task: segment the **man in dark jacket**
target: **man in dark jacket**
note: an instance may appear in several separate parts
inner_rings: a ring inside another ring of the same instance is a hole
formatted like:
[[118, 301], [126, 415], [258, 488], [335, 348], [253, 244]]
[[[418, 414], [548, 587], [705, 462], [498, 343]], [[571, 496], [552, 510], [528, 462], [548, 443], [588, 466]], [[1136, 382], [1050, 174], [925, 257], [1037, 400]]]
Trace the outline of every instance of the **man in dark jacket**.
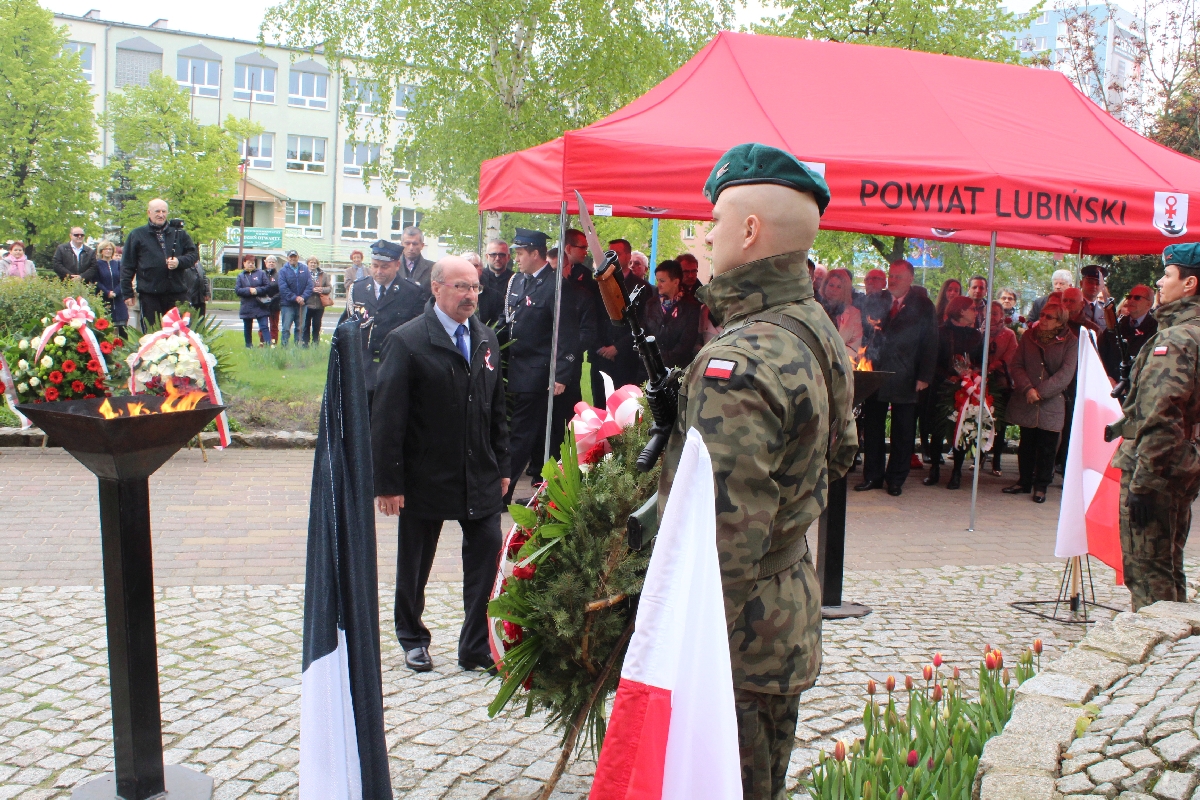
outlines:
[[[604, 310], [602, 333], [606, 338], [603, 346], [596, 349], [597, 357], [592, 368], [592, 385], [594, 405], [603, 408], [604, 402], [603, 382], [599, 375], [602, 370], [613, 379], [615, 387], [643, 382], [645, 376], [640, 357], [634, 345], [631, 331], [627, 324], [612, 325]], [[628, 240], [619, 239], [608, 242], [609, 248], [616, 252], [620, 267], [616, 274], [629, 296], [637, 287], [647, 283], [635, 275], [631, 270], [632, 248]], [[642, 311], [644, 316], [647, 303], [643, 302]]]
[[52, 269], [59, 278], [78, 280], [92, 284], [97, 278], [97, 270], [94, 250], [86, 246], [84, 229], [80, 227], [73, 227], [70, 232], [70, 242], [58, 245], [52, 257]]
[[1153, 302], [1154, 293], [1147, 285], [1139, 284], [1130, 289], [1124, 301], [1124, 314], [1118, 318], [1117, 331], [1106, 330], [1100, 339], [1099, 354], [1109, 377], [1114, 381], [1119, 380], [1121, 360], [1121, 350], [1117, 340], [1117, 333], [1123, 334], [1128, 346], [1128, 353], [1132, 364], [1146, 341], [1157, 333], [1158, 323], [1154, 315], [1150, 313]]
[[504, 319], [504, 303], [510, 281], [514, 274], [511, 268], [509, 249], [507, 243], [497, 238], [487, 244], [484, 266], [481, 277], [482, 292], [479, 298], [477, 314], [483, 324], [492, 327]]
[[575, 327], [577, 333], [569, 339], [573, 343], [576, 366], [566, 380], [561, 381], [566, 387], [562, 393], [555, 396], [552, 417], [551, 454], [557, 453], [563, 439], [567, 422], [573, 417], [575, 405], [583, 399], [581, 388], [583, 356], [586, 351], [592, 359], [604, 333], [603, 318], [599, 316], [603, 307], [598, 286], [591, 270], [584, 261], [587, 251], [586, 237], [581, 231], [569, 229], [566, 238], [566, 247], [568, 270], [563, 276], [562, 309], [560, 315], [560, 327], [565, 324]]
[[504, 386], [499, 367], [499, 342], [494, 332], [474, 317], [480, 288], [475, 267], [461, 257], [446, 257], [435, 264], [430, 275], [434, 298], [422, 315], [386, 336], [372, 416], [372, 442], [376, 495], [380, 512], [400, 516], [395, 613], [396, 632], [410, 669], [427, 672], [433, 665], [428, 650], [431, 634], [421, 621], [425, 589], [444, 519], [458, 520], [462, 530], [464, 623], [459, 637], [458, 662], [463, 669], [492, 668], [487, 631], [486, 608], [500, 549], [502, 498], [508, 487], [509, 465]]
[[164, 200], [156, 198], [147, 205], [148, 224], [133, 230], [127, 238], [122, 254], [122, 293], [128, 306], [134, 306], [133, 281], [137, 280], [137, 299], [140, 304], [142, 330], [153, 330], [161, 316], [181, 302], [186, 302], [189, 285], [186, 275], [199, 260], [197, 247], [183, 228], [168, 225], [168, 204]]
[[700, 326], [703, 306], [694, 296], [685, 292], [682, 285], [683, 277], [682, 266], [676, 261], [671, 260], [660, 263], [655, 272], [658, 297], [651, 299], [645, 310], [646, 329], [655, 337], [665, 365], [669, 368], [673, 367], [684, 368], [690, 364], [699, 348]]
[[362, 337], [366, 387], [370, 404], [376, 388], [380, 357], [385, 339], [390, 332], [422, 314], [427, 297], [418, 285], [398, 278], [401, 267], [402, 248], [396, 243], [378, 239], [372, 246], [371, 277], [358, 280], [351, 288], [347, 309], [338, 323], [344, 322], [348, 313], [357, 312], [364, 320], [364, 327], [369, 328]]
[[[890, 265], [888, 283], [892, 304], [873, 339], [878, 339], [875, 369], [894, 373], [881, 389], [863, 404], [864, 451], [863, 482], [854, 488], [858, 491], [882, 488], [886, 481], [889, 494], [899, 496], [910, 469], [910, 461], [913, 454], [918, 393], [928, 387], [933, 379], [937, 359], [938, 339], [935, 309], [923, 287], [913, 287], [914, 270], [910, 263], [902, 260]], [[889, 405], [891, 410], [890, 453], [885, 465], [884, 435]]]
[[403, 248], [403, 261], [400, 275], [403, 279], [420, 286], [428, 296], [431, 290], [431, 272], [433, 263], [421, 255], [425, 244], [422, 231], [413, 225], [403, 230], [401, 238], [401, 244]]

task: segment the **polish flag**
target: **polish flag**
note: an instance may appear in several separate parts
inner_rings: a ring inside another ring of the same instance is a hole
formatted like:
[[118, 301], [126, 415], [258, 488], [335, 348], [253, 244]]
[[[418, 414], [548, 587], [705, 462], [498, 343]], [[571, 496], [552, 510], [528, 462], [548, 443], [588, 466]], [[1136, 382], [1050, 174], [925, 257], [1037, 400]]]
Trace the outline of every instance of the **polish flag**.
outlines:
[[699, 432], [690, 429], [655, 544], [637, 614], [635, 630], [626, 655], [610, 721], [590, 793], [590, 800], [741, 800], [742, 790], [733, 686], [716, 541], [714, 484], [710, 457]]
[[1122, 417], [1120, 403], [1111, 396], [1111, 385], [1090, 335], [1080, 335], [1078, 347], [1077, 388], [1058, 525], [1055, 556], [1065, 558], [1090, 554], [1115, 570], [1117, 585], [1123, 585], [1123, 564], [1119, 530], [1119, 502], [1121, 471], [1108, 465], [1120, 441], [1104, 442], [1104, 427]]

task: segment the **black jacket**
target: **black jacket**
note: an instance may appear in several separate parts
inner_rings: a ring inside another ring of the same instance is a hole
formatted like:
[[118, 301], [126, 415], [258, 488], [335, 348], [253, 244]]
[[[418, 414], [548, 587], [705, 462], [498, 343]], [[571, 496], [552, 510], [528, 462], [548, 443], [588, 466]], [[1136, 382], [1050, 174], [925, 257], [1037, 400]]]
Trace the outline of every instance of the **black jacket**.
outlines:
[[923, 287], [913, 286], [909, 290], [899, 311], [893, 316], [889, 310], [885, 315], [880, 329], [873, 338], [880, 338], [878, 360], [874, 365], [875, 370], [894, 372], [875, 397], [878, 401], [892, 403], [917, 403], [916, 381], [922, 381], [930, 385], [933, 381], [938, 352], [938, 333], [935, 308]]
[[67, 278], [73, 275], [80, 275], [86, 283], [94, 283], [97, 278], [96, 271], [95, 250], [86, 246], [81, 249], [78, 259], [69, 243], [59, 244], [54, 253], [52, 260], [52, 269], [59, 278]]
[[481, 282], [483, 290], [479, 297], [479, 303], [476, 314], [484, 325], [492, 327], [498, 322], [502, 322], [504, 318], [504, 304], [509, 282], [514, 274], [510, 269], [498, 274], [489, 268], [485, 268], [482, 273]]
[[411, 274], [409, 273], [407, 259], [401, 256], [401, 267], [397, 277], [418, 285], [423, 289], [427, 296], [431, 296], [431, 273], [434, 262], [421, 256], [417, 262]]
[[[1134, 328], [1129, 317], [1122, 317], [1118, 319], [1117, 327], [1126, 337], [1129, 347], [1130, 358], [1135, 359], [1141, 348], [1158, 330], [1158, 323], [1152, 312], [1148, 312], [1140, 325]], [[1107, 329], [1099, 338], [1099, 354], [1107, 374], [1114, 380], [1119, 380], [1119, 371], [1121, 355], [1115, 332]]]
[[439, 519], [480, 519], [502, 510], [501, 477], [509, 474], [508, 438], [504, 385], [501, 375], [499, 342], [494, 332], [473, 316], [468, 322], [471, 340], [469, 365], [448, 335], [430, 303], [422, 315], [386, 336], [371, 417], [375, 496], [405, 495], [404, 513]]
[[[148, 294], [170, 294], [186, 292], [191, 286], [186, 273], [193, 268], [198, 260], [198, 250], [187, 232], [167, 225], [162, 230], [164, 241], [161, 246], [154, 232], [149, 224], [133, 230], [127, 238], [122, 255], [122, 293], [125, 298], [133, 297], [133, 279], [137, 278], [137, 292]], [[179, 259], [177, 268], [172, 270], [167, 267], [166, 260], [170, 255]]]
[[[506, 312], [511, 318], [505, 332], [510, 344], [506, 351], [508, 366], [508, 391], [516, 393], [548, 391], [553, 331], [555, 291], [555, 271], [547, 266], [536, 277], [520, 274], [511, 282], [506, 301]], [[585, 344], [592, 341], [596, 327], [591, 301], [572, 281], [564, 280], [562, 284], [562, 296], [555, 381], [568, 386], [576, 385], [580, 379], [582, 358]]]
[[949, 380], [957, 375], [955, 368], [955, 356], [964, 357], [971, 367], [978, 369], [982, 363], [983, 337], [974, 327], [961, 327], [947, 322], [938, 329], [938, 353], [935, 376], [937, 382]]
[[684, 293], [669, 314], [664, 314], [661, 302], [657, 297], [651, 299], [645, 310], [646, 332], [656, 338], [665, 366], [674, 367], [684, 368], [690, 364], [698, 350], [699, 342], [699, 329], [703, 308], [702, 304], [692, 296]]
[[426, 295], [418, 286], [397, 276], [389, 288], [376, 299], [374, 280], [368, 277], [360, 279], [352, 285], [350, 302], [339, 320], [339, 324], [345, 320], [350, 309], [357, 309], [370, 320], [367, 329], [361, 338], [366, 387], [369, 392], [377, 389], [377, 377], [382, 349], [387, 335], [404, 324], [421, 315], [425, 307]]

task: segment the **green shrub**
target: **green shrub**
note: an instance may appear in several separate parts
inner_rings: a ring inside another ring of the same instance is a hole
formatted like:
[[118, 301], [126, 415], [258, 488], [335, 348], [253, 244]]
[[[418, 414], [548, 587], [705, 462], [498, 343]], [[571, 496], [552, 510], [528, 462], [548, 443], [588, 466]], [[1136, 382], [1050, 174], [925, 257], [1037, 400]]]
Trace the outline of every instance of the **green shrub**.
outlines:
[[0, 278], [0, 338], [21, 338], [40, 333], [45, 328], [42, 317], [50, 317], [63, 308], [63, 299], [69, 296], [84, 296], [93, 310], [104, 311], [102, 300], [94, 292], [93, 286], [80, 283], [68, 284], [56, 277], [39, 277], [32, 278]]

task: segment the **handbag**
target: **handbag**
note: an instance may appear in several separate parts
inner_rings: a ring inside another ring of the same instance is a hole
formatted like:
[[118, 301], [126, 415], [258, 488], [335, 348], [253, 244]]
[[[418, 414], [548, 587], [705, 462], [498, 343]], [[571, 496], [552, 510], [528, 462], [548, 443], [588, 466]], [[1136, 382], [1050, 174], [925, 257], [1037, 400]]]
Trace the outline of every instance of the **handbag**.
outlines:
[[319, 298], [321, 305], [323, 308], [332, 306], [334, 303], [334, 299], [332, 296], [332, 292], [324, 294], [320, 294]]

